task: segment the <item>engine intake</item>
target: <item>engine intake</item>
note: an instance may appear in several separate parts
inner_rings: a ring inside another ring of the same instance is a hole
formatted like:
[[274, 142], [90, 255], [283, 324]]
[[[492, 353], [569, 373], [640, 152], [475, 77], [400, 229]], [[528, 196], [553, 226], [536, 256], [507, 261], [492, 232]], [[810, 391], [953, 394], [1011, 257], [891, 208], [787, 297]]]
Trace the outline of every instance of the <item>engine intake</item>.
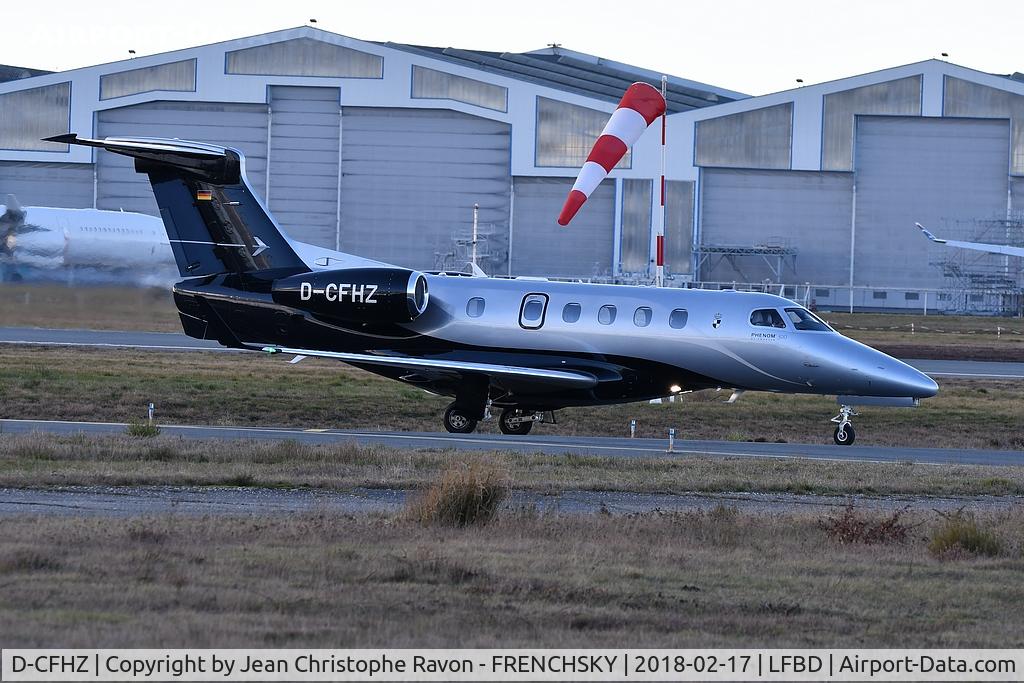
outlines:
[[319, 316], [353, 322], [386, 323], [412, 322], [425, 311], [429, 301], [429, 295], [426, 277], [421, 272], [396, 268], [359, 268], [305, 273], [275, 281], [272, 288], [273, 299], [276, 303], [307, 311]]

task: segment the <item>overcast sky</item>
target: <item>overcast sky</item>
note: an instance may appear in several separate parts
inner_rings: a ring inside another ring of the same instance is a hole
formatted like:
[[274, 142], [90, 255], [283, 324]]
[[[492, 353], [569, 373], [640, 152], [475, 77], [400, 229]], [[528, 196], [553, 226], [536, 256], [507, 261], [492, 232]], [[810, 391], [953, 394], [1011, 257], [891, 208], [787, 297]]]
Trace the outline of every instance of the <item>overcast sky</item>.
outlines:
[[3, 3], [0, 63], [62, 71], [127, 58], [130, 47], [145, 55], [297, 26], [316, 17], [319, 28], [361, 39], [504, 51], [528, 51], [555, 42], [571, 49], [751, 94], [763, 94], [793, 87], [798, 77], [810, 84], [949, 54], [949, 61], [995, 74], [1024, 70], [1024, 2], [924, 0], [752, 0], [652, 1], [464, 0], [300, 0], [197, 2], [86, 0], [21, 0]]

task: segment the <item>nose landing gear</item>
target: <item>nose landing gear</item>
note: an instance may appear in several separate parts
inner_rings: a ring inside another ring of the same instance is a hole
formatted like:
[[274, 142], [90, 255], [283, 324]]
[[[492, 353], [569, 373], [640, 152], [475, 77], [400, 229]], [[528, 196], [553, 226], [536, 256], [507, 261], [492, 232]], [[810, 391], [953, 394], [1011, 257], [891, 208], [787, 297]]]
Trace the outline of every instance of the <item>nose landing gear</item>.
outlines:
[[830, 420], [837, 424], [833, 436], [835, 444], [840, 445], [851, 445], [855, 439], [855, 432], [850, 418], [857, 415], [851, 406], [843, 405], [840, 408], [840, 414]]
[[544, 421], [544, 414], [541, 412], [511, 408], [507, 408], [502, 411], [499, 420], [499, 428], [502, 433], [508, 435], [527, 435], [531, 430], [534, 422], [540, 422]]

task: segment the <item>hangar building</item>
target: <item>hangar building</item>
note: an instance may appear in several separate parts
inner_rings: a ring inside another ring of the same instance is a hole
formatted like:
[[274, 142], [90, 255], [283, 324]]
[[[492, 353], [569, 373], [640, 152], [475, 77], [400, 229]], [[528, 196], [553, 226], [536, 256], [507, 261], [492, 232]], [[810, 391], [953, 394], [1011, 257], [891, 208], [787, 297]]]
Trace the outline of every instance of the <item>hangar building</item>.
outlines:
[[[629, 82], [659, 82], [659, 73], [555, 47], [519, 54], [362, 41], [307, 26], [220, 43], [52, 74], [31, 71], [0, 85], [0, 195], [13, 192], [23, 204], [157, 212], [148, 185], [126, 159], [102, 151], [41, 142], [39, 138], [66, 132], [97, 136], [152, 135], [225, 143], [247, 155], [251, 179], [286, 229], [298, 239], [416, 268], [457, 268], [469, 238], [473, 204], [480, 205], [482, 267], [494, 274], [636, 280], [650, 278], [654, 245], [650, 228], [661, 158], [657, 132], [647, 132], [566, 229], [553, 220], [587, 153]], [[822, 305], [939, 308], [951, 275], [946, 250], [926, 242], [913, 226], [915, 220], [951, 237], [1012, 242], [1011, 220], [1024, 213], [1024, 79], [977, 72], [944, 61], [928, 61], [758, 97], [676, 77], [669, 77], [667, 267], [674, 283], [790, 283]], [[979, 254], [987, 279], [1019, 280], [1019, 266]], [[957, 286], [989, 282], [959, 280]]]
[[[22, 204], [94, 208], [158, 213], [147, 179], [134, 173], [130, 160], [107, 152], [43, 142], [39, 138], [70, 131], [99, 137], [133, 135], [176, 137], [231, 145], [245, 152], [250, 178], [283, 226], [297, 239], [410, 267], [429, 269], [453, 267], [458, 244], [470, 238], [474, 203], [479, 205], [481, 265], [492, 274], [608, 278], [624, 272], [648, 272], [652, 180], [660, 171], [660, 154], [653, 139], [624, 160], [614, 179], [607, 180], [569, 231], [556, 226], [555, 219], [579, 169], [607, 119], [631, 81], [661, 79], [659, 74], [557, 48], [519, 55], [360, 41], [307, 26], [210, 45], [0, 83], [0, 193], [15, 193]], [[667, 92], [672, 113], [734, 101], [742, 94], [673, 77]], [[680, 274], [690, 273], [691, 183], [673, 183], [674, 213], [680, 216], [671, 242], [680, 246], [671, 265]]]

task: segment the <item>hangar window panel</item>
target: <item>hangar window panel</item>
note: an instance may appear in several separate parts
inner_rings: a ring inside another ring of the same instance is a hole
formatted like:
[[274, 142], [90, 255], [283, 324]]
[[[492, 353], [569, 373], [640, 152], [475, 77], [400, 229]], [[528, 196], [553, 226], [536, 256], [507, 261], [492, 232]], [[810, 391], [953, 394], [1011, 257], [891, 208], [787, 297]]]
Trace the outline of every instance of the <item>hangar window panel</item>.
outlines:
[[1008, 118], [1011, 122], [1011, 146], [1010, 173], [1014, 175], [1024, 175], [1024, 96], [964, 80], [946, 76], [944, 84], [944, 116], [984, 118]]
[[176, 91], [191, 92], [196, 90], [196, 59], [191, 59], [104, 75], [100, 77], [100, 99], [104, 100], [153, 91]]
[[868, 114], [917, 116], [921, 114], [921, 76], [918, 75], [830, 94], [824, 97], [822, 140], [822, 169], [829, 171], [853, 171], [853, 153], [854, 119], [856, 115]]
[[754, 169], [789, 169], [791, 163], [793, 103], [783, 104], [700, 121], [696, 125], [696, 165], [701, 166], [747, 168]]
[[380, 56], [309, 38], [300, 38], [230, 52], [226, 53], [226, 72], [230, 74], [361, 78], [383, 78], [383, 60]]
[[68, 152], [68, 145], [44, 142], [40, 138], [69, 133], [71, 82], [66, 82], [52, 85], [0, 94], [0, 148], [11, 150]]
[[653, 180], [627, 179], [622, 182], [623, 196], [621, 214], [621, 237], [620, 272], [626, 273], [646, 275], [649, 269], [650, 257], [651, 208], [652, 202]]
[[693, 213], [694, 209], [694, 181], [668, 181], [666, 185], [665, 210], [665, 273], [680, 275], [690, 273], [692, 268]]
[[412, 70], [412, 98], [417, 99], [448, 99], [503, 112], [507, 111], [507, 88], [473, 79], [413, 65]]
[[[576, 168], [582, 166], [610, 117], [609, 113], [542, 97], [537, 97], [537, 120], [535, 162], [537, 167], [567, 167]], [[625, 155], [615, 168], [631, 168], [631, 151], [627, 151]]]

